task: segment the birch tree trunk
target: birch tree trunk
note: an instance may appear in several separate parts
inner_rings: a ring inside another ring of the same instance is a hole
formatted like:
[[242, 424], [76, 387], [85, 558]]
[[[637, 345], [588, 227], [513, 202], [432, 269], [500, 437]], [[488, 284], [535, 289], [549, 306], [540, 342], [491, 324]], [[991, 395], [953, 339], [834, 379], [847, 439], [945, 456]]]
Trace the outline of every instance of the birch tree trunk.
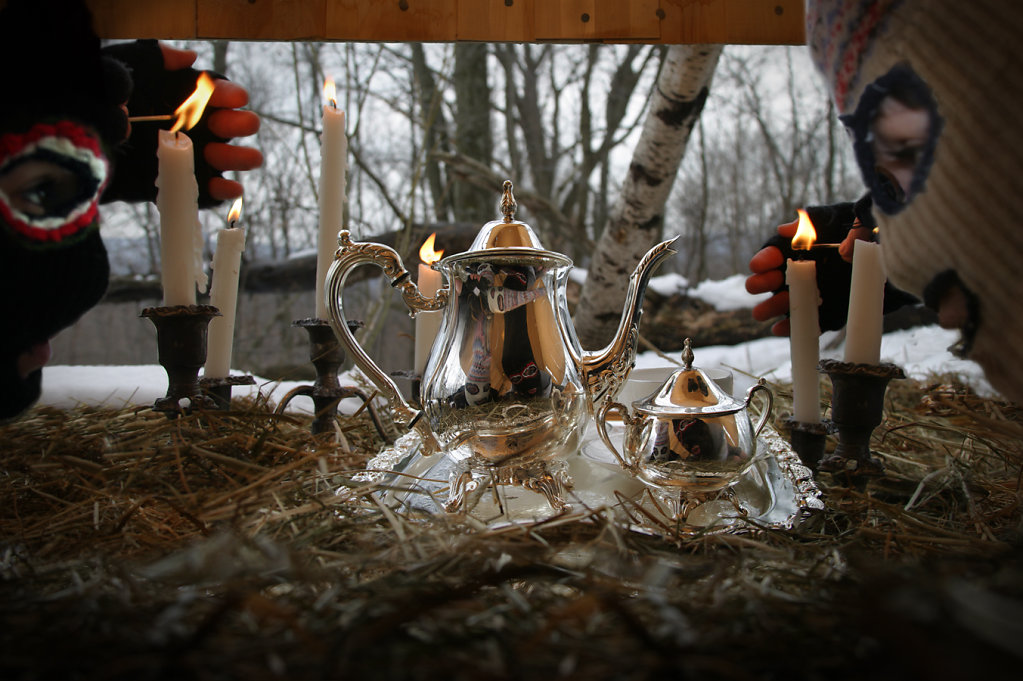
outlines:
[[722, 50], [720, 45], [675, 45], [668, 50], [661, 68], [641, 136], [637, 144], [620, 197], [598, 242], [575, 315], [575, 328], [581, 344], [588, 349], [601, 348], [610, 341], [617, 327], [625, 301], [628, 277], [641, 258], [662, 236], [665, 207], [691, 132], [704, 106], [713, 74]]

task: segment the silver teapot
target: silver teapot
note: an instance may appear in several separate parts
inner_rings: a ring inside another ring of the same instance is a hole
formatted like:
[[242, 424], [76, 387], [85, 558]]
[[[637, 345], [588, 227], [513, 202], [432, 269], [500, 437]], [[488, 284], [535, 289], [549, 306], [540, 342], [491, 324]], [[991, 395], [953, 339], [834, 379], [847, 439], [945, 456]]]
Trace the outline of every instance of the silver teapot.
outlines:
[[[599, 436], [625, 470], [661, 494], [675, 516], [684, 516], [691, 502], [700, 500], [733, 484], [749, 469], [758, 453], [758, 436], [770, 417], [773, 407], [773, 394], [762, 378], [749, 389], [744, 400], [737, 399], [723, 390], [700, 369], [693, 367], [694, 356], [691, 339], [686, 338], [682, 357], [684, 366], [669, 376], [659, 388], [649, 395], [632, 403], [631, 409], [617, 402], [606, 402], [595, 418]], [[756, 393], [763, 393], [768, 402], [754, 428], [748, 408]], [[623, 451], [619, 452], [608, 430], [616, 421], [620, 417]]]
[[[423, 297], [396, 252], [383, 244], [353, 242], [347, 230], [339, 233], [339, 249], [326, 277], [326, 297], [332, 328], [353, 361], [389, 402], [396, 422], [418, 432], [425, 453], [443, 451], [454, 463], [446, 509], [452, 511], [471, 508], [490, 484], [516, 484], [543, 494], [555, 510], [566, 508], [565, 492], [571, 485], [564, 457], [576, 447], [587, 418], [613, 399], [634, 365], [642, 300], [651, 272], [674, 251], [670, 239], [649, 250], [630, 276], [625, 306], [615, 338], [599, 352], [582, 351], [567, 308], [566, 289], [572, 262], [567, 256], [544, 249], [530, 226], [514, 219], [515, 205], [511, 182], [505, 182], [501, 205], [504, 218], [484, 224], [468, 251], [443, 258], [433, 267], [441, 272], [446, 282], [433, 298]], [[410, 406], [392, 381], [362, 349], [350, 331], [344, 314], [342, 293], [348, 273], [361, 264], [373, 264], [383, 269], [392, 286], [400, 291], [412, 317], [419, 311], [444, 310], [438, 334], [423, 370], [420, 392], [422, 410]]]

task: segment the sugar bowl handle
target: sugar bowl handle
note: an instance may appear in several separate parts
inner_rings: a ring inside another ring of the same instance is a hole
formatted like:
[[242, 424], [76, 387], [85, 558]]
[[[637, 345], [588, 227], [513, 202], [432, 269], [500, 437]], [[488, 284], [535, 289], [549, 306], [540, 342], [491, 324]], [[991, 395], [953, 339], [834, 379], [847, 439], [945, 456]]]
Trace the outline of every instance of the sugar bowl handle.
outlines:
[[[599, 436], [605, 445], [613, 454], [623, 468], [628, 471], [633, 471], [635, 466], [629, 464], [621, 454], [611, 439], [606, 427], [606, 420], [609, 413], [616, 410], [621, 416], [623, 424], [628, 425], [632, 422], [633, 418], [629, 413], [628, 409], [623, 404], [612, 401], [604, 403], [595, 416], [595, 421], [598, 431]], [[627, 426], [624, 433], [628, 432]]]
[[757, 383], [748, 390], [746, 395], [745, 406], [748, 412], [749, 407], [756, 393], [761, 392], [766, 394], [767, 402], [767, 407], [762, 411], [760, 419], [754, 430], [754, 437], [758, 436], [772, 415], [774, 398], [773, 393], [766, 383], [765, 379], [760, 378]]

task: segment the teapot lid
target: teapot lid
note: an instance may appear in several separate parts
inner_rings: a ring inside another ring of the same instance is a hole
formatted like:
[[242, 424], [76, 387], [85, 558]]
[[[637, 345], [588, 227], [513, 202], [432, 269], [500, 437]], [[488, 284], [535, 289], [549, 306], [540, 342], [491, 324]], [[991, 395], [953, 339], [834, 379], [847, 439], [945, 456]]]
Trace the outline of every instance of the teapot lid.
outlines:
[[639, 412], [660, 417], [665, 416], [676, 417], [686, 415], [709, 417], [727, 415], [744, 409], [746, 404], [726, 392], [701, 369], [693, 367], [694, 356], [691, 338], [685, 338], [682, 356], [684, 367], [671, 375], [656, 392], [644, 399], [633, 403], [633, 407]]
[[527, 224], [514, 219], [517, 204], [512, 192], [513, 186], [511, 181], [507, 180], [503, 183], [503, 193], [501, 203], [503, 218], [486, 223], [481, 229], [470, 246], [466, 251], [446, 257], [440, 263], [445, 264], [465, 260], [474, 260], [483, 254], [488, 258], [495, 256], [513, 256], [542, 257], [560, 265], [571, 265], [571, 260], [566, 256], [545, 249], [531, 227]]

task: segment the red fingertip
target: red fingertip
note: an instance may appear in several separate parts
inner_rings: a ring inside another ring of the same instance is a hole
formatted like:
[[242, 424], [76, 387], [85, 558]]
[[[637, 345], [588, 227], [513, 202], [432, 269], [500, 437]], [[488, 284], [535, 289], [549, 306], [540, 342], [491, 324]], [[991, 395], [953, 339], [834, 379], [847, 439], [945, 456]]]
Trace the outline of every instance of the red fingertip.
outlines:
[[790, 335], [790, 319], [784, 319], [774, 324], [771, 330], [773, 335], [781, 337], [786, 337]]
[[755, 273], [761, 273], [780, 268], [784, 264], [784, 259], [781, 250], [773, 246], [768, 246], [757, 252], [751, 259], [749, 263], [750, 270]]
[[247, 105], [249, 100], [248, 92], [244, 87], [236, 83], [222, 79], [216, 79], [214, 91], [210, 98], [209, 105], [216, 108], [233, 109], [239, 108]]
[[241, 171], [250, 170], [260, 167], [263, 162], [263, 154], [257, 149], [220, 143], [209, 143], [204, 150], [204, 158], [214, 168], [220, 171]]
[[209, 194], [214, 200], [221, 201], [233, 200], [242, 196], [244, 191], [243, 187], [239, 182], [223, 178], [211, 178], [208, 185]]

